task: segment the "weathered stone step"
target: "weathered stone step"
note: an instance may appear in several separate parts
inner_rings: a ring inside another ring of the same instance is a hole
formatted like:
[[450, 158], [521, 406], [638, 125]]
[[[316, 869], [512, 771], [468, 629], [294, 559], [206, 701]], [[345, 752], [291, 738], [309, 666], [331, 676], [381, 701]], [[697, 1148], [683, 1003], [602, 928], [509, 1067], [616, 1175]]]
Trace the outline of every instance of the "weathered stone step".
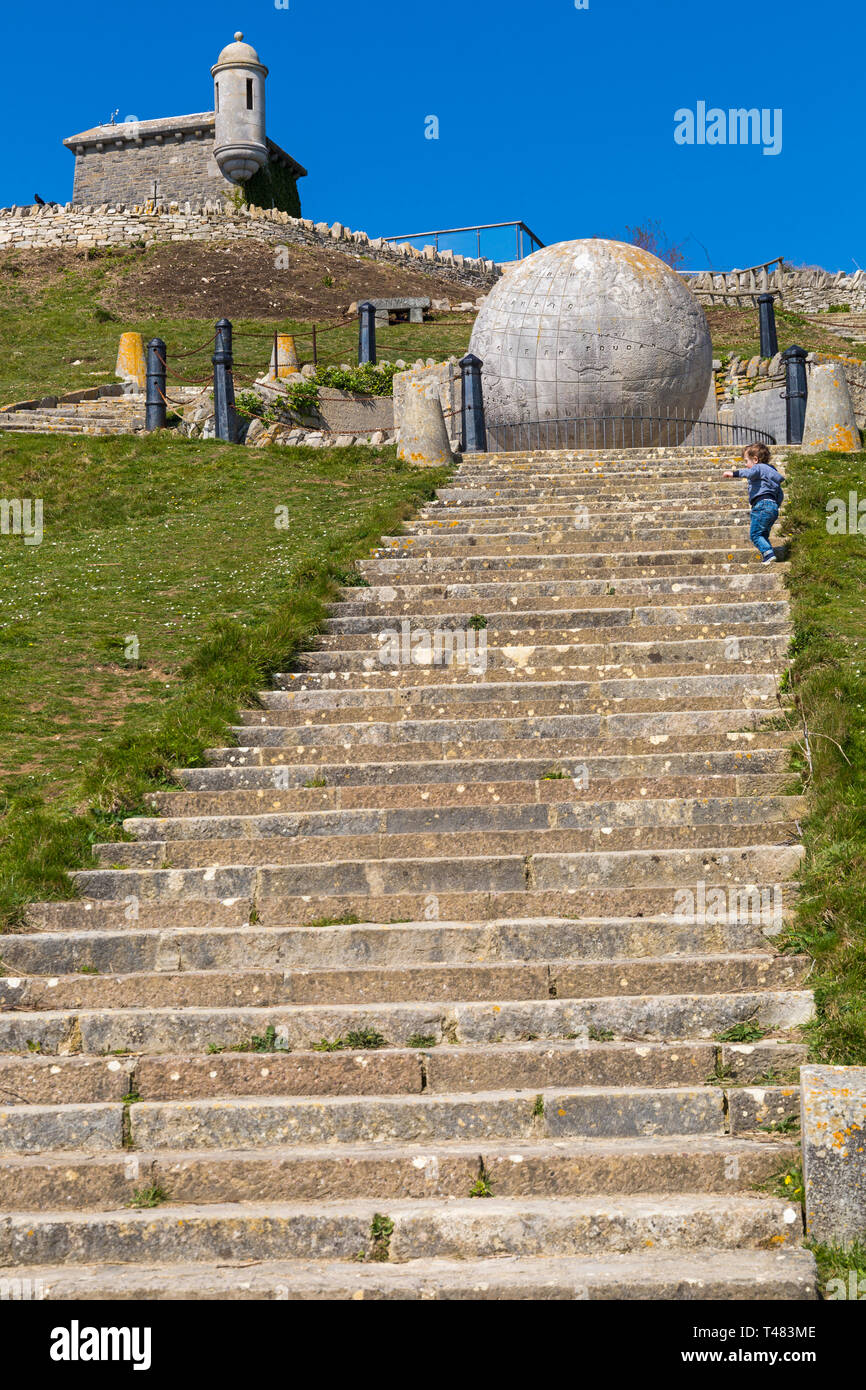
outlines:
[[[304, 780], [318, 784], [277, 791], [272, 782], [270, 791], [168, 791], [149, 794], [145, 800], [164, 819], [235, 817], [344, 809], [451, 806], [470, 798], [475, 804], [516, 806], [565, 802], [679, 798], [692, 799], [783, 795], [796, 783], [790, 771], [764, 772], [759, 783], [755, 774], [741, 776], [695, 773], [691, 778], [654, 775], [647, 777], [597, 779], [591, 786], [578, 783], [562, 769], [555, 769], [549, 762], [539, 769], [544, 775], [536, 780], [486, 781], [479, 785], [470, 772], [465, 781], [389, 783], [385, 773], [379, 785], [340, 785], [338, 776], [315, 778], [312, 769]], [[476, 763], [475, 767], [483, 779], [487, 765]]]
[[328, 729], [338, 736], [348, 727], [356, 728], [362, 715], [367, 725], [439, 721], [471, 726], [475, 722], [534, 718], [539, 721], [575, 714], [606, 712], [613, 703], [624, 713], [646, 714], [687, 708], [690, 713], [715, 708], [721, 696], [729, 707], [741, 701], [744, 708], [783, 703], [776, 669], [729, 659], [724, 668], [690, 670], [684, 675], [640, 675], [619, 667], [617, 675], [598, 682], [570, 682], [558, 688], [553, 682], [534, 690], [515, 682], [504, 696], [500, 682], [493, 691], [489, 686], [428, 687], [423, 698], [403, 699], [404, 688], [378, 699], [379, 691], [366, 692], [366, 697], [343, 704], [339, 688], [331, 700], [291, 702], [265, 710], [243, 710], [232, 731], [243, 746], [277, 742], [267, 730]]
[[431, 756], [463, 758], [469, 753], [480, 759], [515, 749], [519, 756], [534, 756], [542, 747], [554, 760], [565, 748], [574, 756], [593, 753], [600, 747], [613, 751], [619, 746], [673, 743], [678, 750], [684, 737], [756, 731], [777, 711], [770, 694], [759, 691], [752, 697], [744, 690], [741, 705], [727, 708], [697, 707], [689, 700], [684, 708], [669, 708], [659, 700], [660, 709], [615, 712], [469, 719], [415, 719], [290, 726], [236, 726], [232, 731], [239, 746], [205, 750], [207, 763], [227, 767], [247, 765], [276, 766], [303, 761], [325, 761], [330, 750], [333, 761], [345, 761], [348, 750], [361, 761], [412, 757], [403, 750], [415, 746], [415, 760], [428, 760]]
[[[619, 742], [604, 756], [572, 740], [552, 740], [528, 755], [525, 744], [514, 741], [504, 746], [490, 745], [486, 758], [483, 749], [462, 749], [443, 758], [441, 747], [430, 750], [440, 756], [425, 756], [422, 745], [401, 747], [399, 761], [393, 760], [393, 750], [358, 744], [352, 751], [352, 762], [333, 747], [315, 750], [315, 761], [301, 762], [300, 757], [274, 764], [264, 749], [241, 754], [234, 750], [211, 750], [211, 763], [225, 755], [225, 765], [176, 770], [185, 789], [210, 793], [223, 789], [275, 791], [295, 789], [317, 790], [304, 784], [325, 781], [325, 788], [393, 787], [399, 797], [401, 787], [434, 785], [472, 787], [507, 779], [568, 781], [570, 788], [577, 779], [585, 790], [627, 778], [642, 778], [735, 776], [747, 779], [745, 795], [757, 776], [784, 773], [790, 763], [790, 737], [781, 731], [763, 729], [678, 738], [674, 749], [669, 736], [658, 736], [654, 744], [648, 740]], [[178, 795], [154, 793], [155, 805], [161, 795]]]
[[4, 977], [0, 980], [0, 1007], [33, 1011], [80, 1009], [217, 1007], [430, 1001], [435, 999], [488, 1000], [581, 999], [643, 994], [739, 993], [764, 989], [795, 989], [806, 981], [812, 965], [807, 957], [749, 954], [627, 959], [611, 961], [550, 960], [519, 962], [359, 966], [338, 969], [294, 967], [286, 970], [257, 968], [141, 971], [129, 974]]
[[815, 1259], [809, 1251], [792, 1248], [770, 1251], [705, 1249], [699, 1253], [646, 1250], [636, 1255], [611, 1254], [568, 1258], [533, 1257], [466, 1260], [417, 1259], [399, 1265], [332, 1261], [258, 1261], [252, 1266], [237, 1263], [32, 1267], [27, 1272], [49, 1301], [139, 1301], [157, 1298], [183, 1299], [322, 1301], [558, 1301], [591, 1300], [810, 1301], [818, 1298]]
[[412, 558], [427, 555], [440, 558], [470, 553], [476, 556], [549, 555], [552, 547], [558, 556], [577, 556], [598, 553], [599, 546], [604, 544], [625, 549], [633, 541], [649, 550], [678, 544], [684, 550], [696, 547], [720, 548], [728, 544], [733, 547], [742, 544], [743, 530], [741, 526], [660, 526], [654, 528], [640, 524], [618, 527], [614, 525], [604, 531], [604, 540], [583, 530], [553, 530], [545, 535], [530, 531], [504, 531], [491, 535], [450, 536], [446, 533], [425, 537], [406, 535], [385, 536], [372, 552], [373, 558], [391, 558], [396, 555]]
[[559, 583], [527, 580], [509, 585], [507, 595], [502, 593], [502, 586], [483, 582], [472, 584], [424, 584], [397, 586], [382, 585], [343, 588], [343, 599], [331, 605], [331, 611], [336, 617], [379, 614], [403, 617], [443, 612], [476, 614], [493, 600], [500, 607], [506, 599], [508, 612], [550, 612], [572, 611], [575, 599], [593, 598], [595, 607], [620, 607], [625, 599], [641, 599], [644, 606], [668, 606], [674, 597], [686, 594], [709, 605], [739, 593], [751, 599], [785, 597], [784, 581], [776, 569], [762, 567], [761, 572], [750, 576], [744, 572], [716, 578], [693, 576], [625, 579], [619, 585], [602, 579], [564, 580]]
[[101, 869], [152, 870], [181, 870], [242, 865], [256, 868], [364, 860], [372, 863], [458, 856], [486, 859], [494, 855], [561, 854], [696, 849], [706, 846], [729, 851], [742, 847], [751, 848], [757, 838], [765, 844], [790, 845], [800, 839], [796, 820], [779, 820], [762, 828], [750, 823], [702, 821], [696, 825], [605, 826], [491, 831], [432, 830], [428, 833], [355, 835], [340, 832], [332, 836], [316, 834], [286, 838], [275, 836], [252, 839], [206, 839], [99, 843], [93, 847], [95, 862]]
[[567, 1042], [554, 1040], [466, 1046], [442, 1044], [368, 1051], [219, 1052], [205, 1055], [186, 1054], [105, 1056], [26, 1054], [0, 1056], [0, 1083], [5, 1105], [60, 1105], [120, 1102], [133, 1093], [145, 1100], [184, 1100], [203, 1097], [266, 1096], [390, 1095], [528, 1089], [532, 1091], [579, 1087], [692, 1087], [720, 1075], [729, 1096], [733, 1087], [795, 1087], [798, 1070], [808, 1057], [806, 1044], [766, 1039], [752, 1044], [721, 1044], [711, 1041], [642, 1042], [599, 1042], [584, 1038]]
[[755, 1249], [795, 1247], [803, 1237], [800, 1213], [784, 1200], [743, 1195], [683, 1195], [549, 1200], [528, 1198], [438, 1202], [434, 1199], [389, 1203], [387, 1213], [380, 1213], [374, 1201], [278, 1204], [225, 1204], [201, 1210], [195, 1206], [167, 1206], [154, 1210], [117, 1213], [43, 1212], [12, 1215], [0, 1220], [0, 1263], [15, 1267], [93, 1262], [127, 1264], [182, 1259], [211, 1262], [219, 1260], [308, 1259], [353, 1260], [370, 1249], [374, 1217], [384, 1215], [392, 1224], [388, 1248], [389, 1261], [400, 1264], [422, 1257], [485, 1259], [495, 1256], [565, 1256], [644, 1252], [649, 1242], [655, 1250]]
[[624, 512], [617, 507], [616, 517], [610, 516], [610, 502], [600, 500], [595, 512], [583, 505], [530, 513], [523, 507], [514, 507], [513, 512], [497, 509], [481, 511], [477, 506], [471, 516], [463, 516], [456, 507], [445, 514], [436, 510], [404, 523], [400, 541], [426, 539], [449, 542], [473, 537], [486, 542], [490, 539], [536, 539], [542, 534], [553, 542], [581, 538], [600, 543], [612, 542], [637, 535], [650, 539], [656, 535], [663, 523], [667, 535], [679, 535], [684, 531], [703, 537], [712, 534], [721, 544], [729, 537], [742, 540], [741, 528], [749, 519], [748, 503], [715, 511], [660, 508], [655, 512]]
[[611, 1034], [610, 1040], [663, 1041], [713, 1038], [739, 1023], [752, 1022], [770, 1034], [801, 1027], [813, 1018], [814, 1002], [810, 991], [763, 991], [759, 993], [636, 997], [623, 996], [603, 999], [441, 1003], [431, 1002], [365, 1005], [283, 1005], [264, 1008], [195, 1008], [16, 1012], [0, 1015], [0, 1051], [25, 1053], [35, 1047], [47, 1055], [78, 1050], [86, 1054], [132, 1051], [150, 1054], [206, 1051], [213, 1047], [233, 1048], [254, 1036], [264, 1036], [269, 1025], [293, 1049], [310, 1049], [324, 1038], [332, 1040], [367, 1029], [381, 1033], [387, 1045], [401, 1048], [417, 1037], [468, 1044], [550, 1039], [569, 1040]]
[[0, 1158], [0, 1177], [7, 1211], [66, 1209], [117, 1210], [129, 1206], [136, 1190], [146, 1186], [161, 1186], [173, 1204], [197, 1203], [315, 1201], [326, 1190], [330, 1200], [466, 1199], [483, 1172], [493, 1196], [570, 1198], [617, 1194], [746, 1193], [797, 1161], [797, 1149], [791, 1142], [697, 1135], [691, 1137], [526, 1139], [509, 1142], [487, 1140], [480, 1155], [477, 1142], [438, 1141], [419, 1154], [417, 1145], [315, 1147], [302, 1145], [236, 1151], [181, 1150], [129, 1151], [122, 1155], [61, 1153]]
[[6, 937], [2, 957], [12, 980], [18, 975], [74, 975], [82, 971], [124, 975], [140, 971], [231, 969], [327, 969], [339, 966], [422, 966], [430, 964], [565, 959], [608, 960], [684, 954], [711, 955], [755, 950], [766, 945], [761, 927], [746, 920], [685, 919], [677, 917], [575, 921], [551, 919], [490, 922], [420, 922], [395, 925], [360, 924], [325, 927], [246, 927], [241, 933], [231, 927], [140, 927], [128, 921], [123, 928], [92, 930], [69, 903], [66, 931], [19, 932]]
[[764, 825], [788, 821], [806, 813], [807, 803], [803, 797], [754, 795], [735, 798], [675, 798], [658, 800], [647, 797], [606, 802], [598, 797], [559, 805], [554, 801], [525, 805], [485, 804], [474, 788], [461, 803], [453, 793], [451, 803], [434, 808], [418, 807], [320, 811], [295, 814], [267, 813], [251, 816], [128, 818], [122, 828], [143, 841], [168, 841], [270, 839], [277, 837], [437, 833], [594, 828], [604, 829], [653, 826]]
[[517, 581], [542, 574], [575, 579], [593, 577], [602, 571], [614, 586], [628, 577], [647, 578], [659, 574], [675, 577], [692, 573], [704, 566], [713, 573], [756, 572], [755, 550], [740, 539], [738, 544], [720, 548], [691, 544], [672, 549], [640, 547], [612, 548], [583, 554], [541, 553], [519, 550], [513, 555], [485, 555], [477, 554], [430, 556], [399, 554], [360, 560], [356, 563], [361, 574], [385, 583], [392, 579], [402, 584], [437, 579], [441, 582], [469, 582], [470, 575], [488, 576], [504, 572]]
[[[569, 634], [591, 632], [596, 628], [615, 629], [614, 640], [637, 640], [642, 634], [623, 633], [622, 628], [662, 628], [662, 638], [671, 639], [671, 633], [663, 629], [698, 627], [705, 629], [703, 635], [709, 635], [708, 624], [745, 626], [754, 631], [755, 625], [784, 621], [789, 617], [790, 607], [786, 599], [768, 598], [754, 602], [694, 604], [683, 595], [684, 602], [677, 603], [611, 607], [603, 605], [562, 611], [528, 610], [519, 613], [502, 610], [485, 613], [487, 641], [494, 635], [510, 635], [530, 631], [538, 635], [537, 643], [570, 642]], [[317, 639], [324, 645], [334, 646], [327, 635], [381, 634], [393, 628], [394, 614], [329, 619], [326, 632]], [[442, 627], [465, 630], [465, 622], [461, 614], [438, 614]], [[425, 615], [401, 615], [401, 623], [408, 623], [411, 631], [413, 617], [419, 619]]]
[[775, 883], [795, 877], [803, 852], [802, 846], [784, 846], [772, 843], [732, 848], [707, 846], [691, 849], [561, 853], [460, 858], [383, 859], [373, 864], [360, 861], [309, 862], [276, 867], [222, 866], [182, 869], [80, 870], [73, 877], [84, 897], [122, 899], [131, 895], [150, 900], [177, 901], [237, 897], [265, 898], [362, 893], [381, 894], [455, 892], [486, 890], [497, 892], [566, 891], [590, 887], [669, 886], [672, 898], [676, 890], [693, 883], [744, 885]]
[[[508, 678], [487, 679], [461, 679], [462, 672], [451, 672], [451, 679], [413, 684], [410, 677], [403, 685], [388, 684], [384, 670], [374, 682], [361, 673], [351, 684], [319, 681], [317, 688], [285, 676], [286, 688], [259, 693], [264, 710], [304, 719], [311, 713], [393, 708], [405, 714], [431, 706], [439, 710], [449, 706], [487, 702], [492, 706], [524, 704], [564, 704], [577, 700], [609, 698], [605, 682], [625, 677], [641, 691], [640, 680], [652, 680], [651, 694], [658, 694], [657, 680], [665, 679], [664, 694], [671, 689], [670, 681], [681, 677], [706, 680], [708, 672], [772, 675], [780, 668], [787, 638], [781, 637], [737, 640], [733, 647], [728, 639], [708, 639], [703, 643], [643, 644], [644, 665], [626, 666], [624, 662], [588, 669], [584, 679], [565, 678], [541, 679], [527, 676], [525, 666], [501, 673]], [[248, 727], [263, 720], [262, 708], [241, 711], [240, 722]], [[680, 684], [681, 691], [703, 694], [707, 686]], [[681, 659], [675, 666], [663, 660], [675, 655]], [[273, 722], [266, 714], [264, 722]]]

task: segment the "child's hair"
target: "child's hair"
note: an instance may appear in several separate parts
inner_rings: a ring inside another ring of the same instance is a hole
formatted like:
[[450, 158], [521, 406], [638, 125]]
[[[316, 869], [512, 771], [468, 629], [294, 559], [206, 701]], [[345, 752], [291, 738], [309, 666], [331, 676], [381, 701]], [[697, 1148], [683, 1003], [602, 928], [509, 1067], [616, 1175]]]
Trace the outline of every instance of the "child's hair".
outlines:
[[744, 461], [748, 461], [754, 464], [768, 464], [771, 460], [771, 453], [769, 447], [764, 444], [755, 443], [747, 446], [744, 450], [743, 457]]

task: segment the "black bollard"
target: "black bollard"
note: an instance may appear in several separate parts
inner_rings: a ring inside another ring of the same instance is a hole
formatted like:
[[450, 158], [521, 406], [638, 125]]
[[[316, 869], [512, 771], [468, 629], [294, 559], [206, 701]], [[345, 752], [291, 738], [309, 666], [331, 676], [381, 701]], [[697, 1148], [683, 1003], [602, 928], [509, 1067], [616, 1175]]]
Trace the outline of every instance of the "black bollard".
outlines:
[[778, 352], [778, 341], [775, 316], [774, 299], [773, 294], [763, 294], [758, 297], [760, 333], [760, 353], [762, 358], [773, 358]]
[[786, 389], [783, 396], [786, 402], [787, 444], [801, 444], [803, 439], [808, 389], [806, 367], [807, 354], [803, 348], [794, 344], [784, 352], [783, 357], [786, 368]]
[[214, 393], [215, 437], [221, 441], [237, 443], [237, 420], [235, 406], [233, 378], [232, 323], [223, 317], [215, 326], [215, 348], [212, 360], [214, 368]]
[[166, 424], [166, 343], [158, 338], [154, 338], [147, 343], [145, 427], [149, 431], [165, 428]]
[[473, 353], [468, 353], [459, 363], [462, 373], [462, 447], [464, 453], [486, 452], [487, 445], [481, 374], [483, 363]]
[[375, 327], [375, 305], [366, 300], [358, 306], [359, 324], [359, 340], [358, 359], [359, 365], [368, 363], [377, 364], [376, 332]]

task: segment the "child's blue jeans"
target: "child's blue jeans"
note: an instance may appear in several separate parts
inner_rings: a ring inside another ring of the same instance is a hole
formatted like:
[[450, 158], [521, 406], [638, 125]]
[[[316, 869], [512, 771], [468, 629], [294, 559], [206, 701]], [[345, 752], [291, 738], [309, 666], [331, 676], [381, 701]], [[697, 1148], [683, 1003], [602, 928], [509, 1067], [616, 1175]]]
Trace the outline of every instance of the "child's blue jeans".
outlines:
[[755, 503], [751, 511], [750, 539], [759, 551], [762, 557], [774, 554], [774, 550], [769, 540], [769, 535], [779, 516], [779, 507], [768, 498]]

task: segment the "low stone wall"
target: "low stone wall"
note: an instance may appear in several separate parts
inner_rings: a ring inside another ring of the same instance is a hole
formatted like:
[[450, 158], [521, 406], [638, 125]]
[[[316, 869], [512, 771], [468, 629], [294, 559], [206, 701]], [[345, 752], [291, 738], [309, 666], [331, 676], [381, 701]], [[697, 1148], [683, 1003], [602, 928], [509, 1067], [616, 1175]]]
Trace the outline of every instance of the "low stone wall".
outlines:
[[739, 302], [743, 306], [756, 305], [756, 294], [775, 292], [778, 306], [788, 311], [813, 314], [839, 304], [849, 305], [852, 311], [866, 311], [866, 272], [859, 270], [850, 275], [843, 272], [831, 272], [818, 268], [779, 267], [772, 271], [761, 270], [735, 271], [720, 274], [709, 271], [683, 277], [696, 296], [705, 306], [713, 303], [734, 305]]
[[89, 248], [190, 240], [220, 242], [246, 238], [281, 244], [330, 247], [357, 257], [360, 247], [365, 257], [413, 269], [475, 289], [487, 289], [501, 276], [494, 261], [465, 258], [448, 250], [439, 252], [431, 245], [421, 250], [405, 245], [394, 247], [361, 231], [352, 231], [339, 223], [318, 223], [273, 209], [250, 208], [239, 209], [217, 202], [132, 206], [128, 207], [59, 205], [0, 208], [0, 249]]
[[[784, 440], [786, 424], [786, 409], [782, 394], [786, 387], [786, 373], [781, 353], [771, 358], [733, 359], [715, 372], [717, 401], [722, 420], [759, 429], [774, 435], [780, 442]], [[807, 373], [813, 366], [833, 362], [842, 364], [859, 428], [866, 429], [866, 364], [858, 359], [823, 353], [813, 353], [807, 357]]]

